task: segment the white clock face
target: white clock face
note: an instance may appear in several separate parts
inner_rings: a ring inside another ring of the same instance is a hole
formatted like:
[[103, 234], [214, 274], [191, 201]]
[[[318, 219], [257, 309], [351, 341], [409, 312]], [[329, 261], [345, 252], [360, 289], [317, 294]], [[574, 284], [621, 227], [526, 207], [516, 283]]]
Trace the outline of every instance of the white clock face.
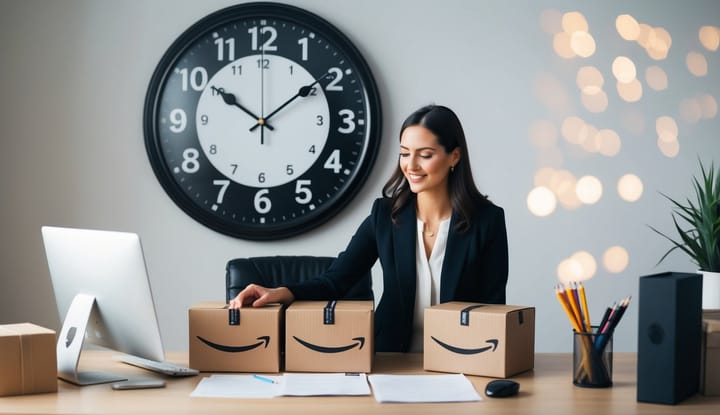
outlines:
[[[327, 99], [322, 88], [315, 83], [306, 97], [299, 96], [281, 108], [288, 101], [297, 95], [302, 87], [314, 84], [316, 79], [298, 63], [281, 56], [258, 54], [241, 58], [226, 65], [212, 76], [198, 101], [196, 119], [198, 139], [207, 158], [223, 175], [237, 183], [251, 187], [275, 187], [295, 180], [307, 171], [317, 159], [325, 145], [329, 130], [329, 111]], [[267, 119], [265, 128], [257, 126], [259, 118]]]
[[369, 175], [379, 149], [382, 115], [378, 91], [367, 63], [349, 39], [336, 28], [318, 16], [296, 7], [279, 3], [249, 2], [227, 7], [201, 19], [186, 30], [170, 47], [160, 61], [151, 79], [145, 103], [144, 126], [146, 147], [153, 170], [166, 192], [180, 208], [204, 225], [228, 235], [257, 240], [279, 239], [299, 234], [320, 225], [342, 210], [357, 193]]

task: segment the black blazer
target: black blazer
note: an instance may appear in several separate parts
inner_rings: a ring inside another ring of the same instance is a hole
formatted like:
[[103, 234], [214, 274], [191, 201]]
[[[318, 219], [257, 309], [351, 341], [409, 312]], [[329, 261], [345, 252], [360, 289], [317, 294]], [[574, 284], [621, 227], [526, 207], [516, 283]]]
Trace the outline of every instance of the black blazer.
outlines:
[[[407, 352], [411, 342], [416, 292], [416, 244], [417, 226], [416, 205], [413, 198], [398, 214], [396, 225], [391, 222], [391, 201], [388, 197], [375, 200], [371, 213], [360, 226], [344, 252], [340, 254], [321, 278], [295, 284], [287, 285], [297, 300], [325, 300], [339, 298], [380, 259], [384, 285], [382, 297], [375, 312], [375, 350], [383, 352]], [[468, 230], [461, 233], [453, 230], [457, 217], [452, 215], [441, 276], [440, 302], [461, 301], [504, 304], [506, 300], [505, 291], [508, 272], [508, 252], [504, 210], [488, 201], [478, 205]]]

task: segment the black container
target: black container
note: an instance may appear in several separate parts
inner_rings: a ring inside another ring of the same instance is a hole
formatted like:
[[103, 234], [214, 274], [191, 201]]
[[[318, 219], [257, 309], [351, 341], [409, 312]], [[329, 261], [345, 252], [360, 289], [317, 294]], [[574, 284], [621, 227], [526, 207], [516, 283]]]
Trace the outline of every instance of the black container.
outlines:
[[701, 274], [668, 272], [640, 277], [639, 282], [639, 310], [637, 372], [637, 401], [666, 404], [675, 404], [697, 393], [699, 389], [700, 369], [702, 316], [701, 300], [702, 294], [702, 279]]

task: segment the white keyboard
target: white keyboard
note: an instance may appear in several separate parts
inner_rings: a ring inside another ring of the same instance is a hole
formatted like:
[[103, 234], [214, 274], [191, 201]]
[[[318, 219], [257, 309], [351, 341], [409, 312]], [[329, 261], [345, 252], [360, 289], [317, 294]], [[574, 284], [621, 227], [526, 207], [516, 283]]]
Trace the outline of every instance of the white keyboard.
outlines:
[[186, 376], [193, 376], [198, 375], [199, 371], [191, 368], [167, 362], [160, 362], [139, 357], [137, 356], [124, 354], [114, 356], [113, 358], [118, 361], [146, 369], [167, 375], [179, 377]]

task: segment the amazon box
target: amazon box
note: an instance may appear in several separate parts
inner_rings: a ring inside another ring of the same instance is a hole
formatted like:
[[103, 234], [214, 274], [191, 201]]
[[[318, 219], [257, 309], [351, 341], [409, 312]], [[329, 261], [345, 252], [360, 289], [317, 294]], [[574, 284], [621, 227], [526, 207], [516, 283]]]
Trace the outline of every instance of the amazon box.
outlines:
[[703, 312], [703, 328], [702, 351], [701, 379], [700, 384], [701, 394], [708, 396], [720, 396], [720, 309], [714, 313]]
[[425, 370], [504, 378], [532, 369], [534, 365], [535, 307], [457, 302], [449, 302], [426, 308], [424, 312], [424, 366]]
[[374, 316], [373, 301], [295, 301], [286, 310], [285, 366], [287, 371], [302, 372], [371, 372], [374, 344], [373, 320]]
[[263, 372], [270, 373], [279, 372], [281, 368], [281, 357], [280, 352], [283, 316], [283, 307], [278, 303], [259, 308], [249, 307], [231, 310], [222, 302], [206, 302], [193, 305], [189, 310], [189, 366], [200, 371], [213, 372]]
[[18, 395], [52, 392], [57, 392], [56, 332], [30, 323], [22, 323], [20, 324], [0, 325], [0, 396]]

